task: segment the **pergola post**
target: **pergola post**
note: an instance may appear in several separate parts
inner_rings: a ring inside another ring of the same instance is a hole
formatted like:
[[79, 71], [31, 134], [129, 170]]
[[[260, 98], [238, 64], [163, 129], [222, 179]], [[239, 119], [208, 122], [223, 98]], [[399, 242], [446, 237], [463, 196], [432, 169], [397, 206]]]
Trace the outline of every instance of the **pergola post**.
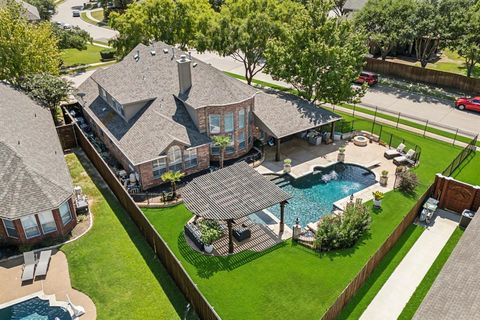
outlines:
[[284, 212], [286, 201], [282, 201], [280, 204], [280, 224], [279, 229], [280, 233], [283, 233], [284, 231]]
[[280, 147], [281, 141], [280, 143], [280, 138], [277, 138], [276, 141], [276, 150], [275, 161], [280, 161]]
[[335, 123], [336, 122], [332, 122], [331, 125], [331, 133], [330, 131], [331, 135], [330, 137], [333, 143], [334, 140], [335, 124]]
[[234, 252], [233, 242], [232, 225], [232, 220], [230, 219], [231, 220], [227, 220], [228, 233], [229, 241], [229, 249], [228, 251], [230, 254]]

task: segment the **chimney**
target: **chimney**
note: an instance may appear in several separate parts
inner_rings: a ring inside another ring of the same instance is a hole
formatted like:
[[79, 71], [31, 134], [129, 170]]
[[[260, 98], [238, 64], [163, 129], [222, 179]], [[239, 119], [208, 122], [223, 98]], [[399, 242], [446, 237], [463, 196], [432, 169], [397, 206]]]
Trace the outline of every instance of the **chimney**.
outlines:
[[190, 89], [192, 85], [191, 72], [191, 60], [186, 57], [187, 56], [182, 54], [179, 60], [177, 60], [178, 71], [179, 81], [179, 90], [180, 94], [183, 94]]

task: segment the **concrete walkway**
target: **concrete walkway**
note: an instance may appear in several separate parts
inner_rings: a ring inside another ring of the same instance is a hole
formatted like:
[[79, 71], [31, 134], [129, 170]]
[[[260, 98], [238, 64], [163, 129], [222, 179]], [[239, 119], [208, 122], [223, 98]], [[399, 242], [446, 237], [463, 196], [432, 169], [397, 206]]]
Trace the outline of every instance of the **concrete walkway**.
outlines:
[[422, 234], [383, 286], [362, 315], [360, 319], [365, 320], [382, 320], [397, 319], [412, 295], [424, 277], [454, 231], [458, 224], [459, 216], [442, 210], [438, 210], [435, 219], [432, 223]]

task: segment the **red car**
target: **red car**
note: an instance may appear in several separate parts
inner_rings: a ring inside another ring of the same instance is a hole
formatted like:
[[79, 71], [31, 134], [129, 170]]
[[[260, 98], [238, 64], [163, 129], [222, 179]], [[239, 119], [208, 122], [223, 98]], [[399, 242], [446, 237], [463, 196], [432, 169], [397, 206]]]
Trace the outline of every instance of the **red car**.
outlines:
[[468, 98], [458, 98], [455, 103], [455, 106], [460, 110], [465, 110], [465, 109], [469, 110], [480, 111], [480, 96], [476, 96], [478, 97]]
[[378, 76], [376, 73], [363, 71], [355, 81], [356, 84], [360, 84], [367, 83], [370, 87], [378, 82]]

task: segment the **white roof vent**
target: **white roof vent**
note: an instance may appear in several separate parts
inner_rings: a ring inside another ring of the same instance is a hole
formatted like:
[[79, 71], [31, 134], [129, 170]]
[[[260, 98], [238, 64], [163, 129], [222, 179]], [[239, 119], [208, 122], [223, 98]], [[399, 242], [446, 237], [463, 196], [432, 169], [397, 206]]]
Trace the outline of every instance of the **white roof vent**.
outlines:
[[164, 48], [163, 51], [164, 54], [168, 54], [169, 51], [168, 48]]
[[140, 57], [139, 52], [139, 50], [137, 50], [135, 56], [134, 54], [134, 59], [137, 63], [138, 62]]
[[155, 50], [151, 50], [150, 53], [153, 57], [154, 56], [156, 55], [156, 51]]

